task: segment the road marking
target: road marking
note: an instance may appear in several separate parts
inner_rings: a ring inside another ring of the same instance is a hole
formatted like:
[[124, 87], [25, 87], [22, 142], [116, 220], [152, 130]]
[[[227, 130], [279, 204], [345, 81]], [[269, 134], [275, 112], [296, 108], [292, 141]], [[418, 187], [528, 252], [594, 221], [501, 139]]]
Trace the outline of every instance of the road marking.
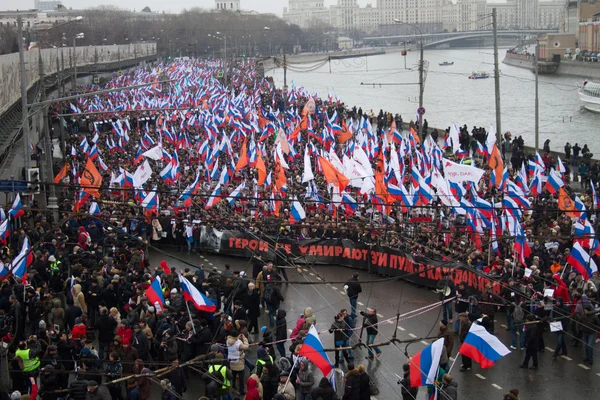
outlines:
[[455, 359], [456, 358], [450, 357], [449, 356], [449, 360], [454, 361]]
[[423, 345], [427, 346], [430, 344], [424, 340], [423, 340], [419, 343], [425, 344]]
[[381, 314], [377, 313], [377, 315], [379, 318], [383, 318], [384, 316]]
[[505, 328], [506, 329], [507, 329], [507, 325], [503, 324], [501, 324], [501, 327]]
[[222, 274], [222, 271], [221, 270], [217, 270], [218, 273], [221, 274]]
[[309, 272], [309, 275], [314, 276], [316, 275], [312, 272]]
[[292, 333], [290, 332], [294, 331], [292, 329], [288, 329], [288, 332]]
[[208, 264], [211, 266], [214, 264], [209, 262]]
[[309, 272], [309, 270], [305, 268], [303, 268], [303, 271], [308, 272]]
[[318, 280], [322, 280], [322, 278], [317, 276], [316, 279]]
[[600, 373], [597, 373], [598, 376], [600, 376]]
[[562, 358], [569, 361], [573, 361], [571, 360], [573, 359], [565, 355], [561, 355]]
[[339, 291], [340, 294], [344, 295], [346, 293], [343, 291]]
[[337, 290], [338, 288], [334, 286], [331, 286], [332, 289]]
[[406, 331], [404, 330], [406, 329], [400, 326], [397, 326], [397, 330], [398, 329], [402, 331]]
[[553, 352], [554, 352], [554, 349], [551, 348], [547, 346], [546, 347], [545, 346], [546, 350]]
[[415, 334], [411, 333], [409, 333], [409, 336], [413, 338], [416, 338], [417, 336]]
[[502, 390], [502, 389], [503, 388], [498, 385], [494, 383], [490, 385], [494, 387], [497, 389]]
[[578, 366], [586, 370], [590, 370], [590, 367], [587, 366], [583, 364], [578, 364]]
[[357, 302], [358, 305], [363, 306], [364, 306], [364, 303], [360, 302]]
[[479, 374], [475, 374], [475, 376], [483, 380], [486, 380], [486, 377], [482, 376], [484, 375]]

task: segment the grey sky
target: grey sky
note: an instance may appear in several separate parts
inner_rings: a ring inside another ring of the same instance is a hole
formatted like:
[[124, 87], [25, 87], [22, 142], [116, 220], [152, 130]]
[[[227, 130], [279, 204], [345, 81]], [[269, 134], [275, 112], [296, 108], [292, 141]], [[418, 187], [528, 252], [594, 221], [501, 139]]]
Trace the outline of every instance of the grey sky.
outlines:
[[[70, 7], [82, 9], [104, 5], [112, 5], [133, 10], [139, 11], [146, 6], [150, 7], [152, 11], [179, 12], [184, 9], [199, 7], [209, 9], [214, 8], [214, 0], [172, 0], [168, 1], [160, 0], [129, 0], [125, 1], [121, 0], [63, 0], [62, 2], [66, 7]], [[288, 0], [241, 0], [241, 5], [243, 10], [254, 10], [260, 12], [267, 12], [282, 15], [283, 7], [287, 7]], [[0, 0], [1, 8], [5, 10], [26, 9], [34, 8], [34, 0]], [[375, 6], [376, 0], [358, 0], [359, 4], [363, 6], [370, 2]], [[337, 4], [337, 0], [325, 0], [325, 5]]]

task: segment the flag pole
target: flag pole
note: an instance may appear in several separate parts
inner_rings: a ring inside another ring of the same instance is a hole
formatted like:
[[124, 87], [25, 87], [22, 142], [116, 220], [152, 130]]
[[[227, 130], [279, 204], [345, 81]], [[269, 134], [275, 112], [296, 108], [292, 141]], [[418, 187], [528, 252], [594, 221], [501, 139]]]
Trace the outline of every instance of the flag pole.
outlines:
[[[460, 353], [457, 353], [455, 358], [448, 371], [446, 372], [449, 374], [453, 368], [453, 367], [455, 364], [457, 360]], [[460, 351], [460, 348], [459, 349]]]
[[[285, 393], [285, 391], [289, 383], [291, 377], [291, 373], [293, 369], [294, 369], [300, 358], [299, 355], [294, 362], [294, 363], [291, 368], [288, 375], [286, 382], [283, 389], [282, 393]], [[293, 355], [292, 356], [293, 358]]]
[[193, 321], [189, 306], [189, 302], [187, 301], [185, 301], [188, 313], [190, 320], [191, 325], [192, 323], [192, 329], [195, 335], [196, 333], [195, 326]]

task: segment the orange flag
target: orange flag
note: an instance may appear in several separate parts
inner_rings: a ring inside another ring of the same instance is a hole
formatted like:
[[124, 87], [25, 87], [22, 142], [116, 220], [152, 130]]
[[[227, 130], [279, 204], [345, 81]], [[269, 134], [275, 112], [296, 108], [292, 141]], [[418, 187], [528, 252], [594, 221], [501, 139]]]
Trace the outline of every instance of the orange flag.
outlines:
[[279, 190], [287, 183], [287, 179], [285, 174], [285, 170], [279, 161], [276, 165], [275, 170], [276, 181], [275, 182], [275, 187]]
[[349, 179], [338, 170], [327, 160], [321, 156], [317, 156], [319, 161], [324, 175], [327, 182], [338, 186], [341, 193], [349, 183]]
[[[563, 211], [574, 210], [575, 206], [573, 201], [567, 193], [564, 188], [560, 188], [558, 195], [558, 208]], [[566, 215], [572, 218], [577, 218], [579, 213], [571, 212], [565, 212]]]
[[496, 144], [495, 143], [492, 152], [488, 161], [488, 167], [495, 171], [495, 182], [493, 182], [496, 187], [499, 188], [501, 184], [504, 171], [504, 164], [500, 153]]
[[236, 164], [235, 171], [237, 172], [248, 165], [247, 146], [247, 138], [243, 143], [242, 147], [240, 151], [240, 156], [237, 163]]
[[267, 175], [266, 170], [266, 168], [260, 151], [257, 151], [257, 155], [256, 166], [258, 173], [258, 185], [263, 185]]
[[344, 144], [347, 141], [352, 138], [352, 134], [348, 129], [344, 121], [342, 121], [342, 126], [341, 124], [342, 131], [341, 133], [337, 135], [337, 139], [340, 144]]
[[307, 129], [308, 125], [307, 118], [306, 116], [303, 116], [299, 124], [298, 124], [290, 137], [290, 140], [293, 141], [297, 140], [299, 134], [301, 130], [303, 130]]
[[411, 122], [410, 131], [410, 132], [414, 139], [417, 144], [421, 144], [421, 142], [418, 133], [415, 128], [413, 124]]
[[86, 163], [86, 167], [82, 174], [80, 182], [83, 191], [94, 197], [99, 198], [100, 196], [98, 190], [102, 183], [102, 178], [96, 167], [90, 158], [88, 158]]
[[63, 167], [59, 172], [54, 179], [54, 183], [57, 184], [65, 177], [68, 172], [68, 165], [66, 162]]

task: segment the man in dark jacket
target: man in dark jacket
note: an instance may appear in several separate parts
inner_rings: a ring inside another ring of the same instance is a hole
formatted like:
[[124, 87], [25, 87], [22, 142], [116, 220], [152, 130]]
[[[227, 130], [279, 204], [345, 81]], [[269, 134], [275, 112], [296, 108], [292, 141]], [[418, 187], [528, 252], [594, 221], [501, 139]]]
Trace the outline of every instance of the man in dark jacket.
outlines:
[[457, 388], [458, 384], [456, 382], [450, 374], [445, 374], [442, 378], [442, 386], [440, 392], [440, 399], [447, 400], [457, 400]]
[[[469, 312], [469, 302], [468, 300], [469, 296], [469, 292], [464, 282], [459, 282], [457, 290], [457, 297], [455, 305], [455, 312], [459, 315], [464, 312]], [[455, 334], [458, 334], [460, 330], [460, 318], [456, 318], [453, 328]]]
[[[346, 337], [345, 333], [346, 325], [343, 314], [339, 313], [334, 317], [334, 321], [329, 329], [329, 333], [334, 333], [334, 342], [336, 350], [335, 353], [335, 368], [339, 368], [339, 361], [340, 363], [339, 354], [341, 352], [336, 349], [344, 346], [346, 342]], [[342, 350], [343, 357], [345, 358], [348, 363], [350, 362], [348, 352], [347, 350]]]
[[194, 339], [195, 347], [195, 355], [203, 355], [208, 353], [212, 339], [212, 334], [207, 321], [203, 318], [200, 322], [200, 328], [195, 336], [195, 341]]
[[420, 387], [412, 387], [410, 384], [410, 366], [407, 362], [403, 366], [403, 370], [404, 372], [402, 380], [398, 382], [402, 386], [401, 391], [402, 396], [402, 400], [416, 400], [419, 388]]
[[358, 297], [362, 290], [360, 283], [358, 282], [359, 278], [359, 274], [355, 273], [349, 281], [345, 284], [344, 289], [345, 289], [349, 299], [351, 308], [351, 318], [355, 319], [356, 315], [357, 302]]
[[132, 346], [137, 350], [139, 358], [146, 362], [150, 361], [149, 356], [150, 344], [147, 336], [145, 332], [140, 328], [142, 328], [140, 324], [136, 324], [134, 328], [134, 336], [132, 340]]
[[344, 400], [360, 400], [360, 396], [361, 376], [359, 370], [354, 368], [354, 364], [350, 363], [348, 365], [348, 372], [344, 378], [344, 394], [342, 398]]
[[260, 294], [254, 283], [250, 282], [248, 285], [248, 290], [246, 296], [244, 300], [244, 304], [247, 310], [248, 325], [248, 329], [249, 333], [259, 334], [258, 318], [260, 317]]
[[99, 316], [96, 321], [96, 329], [98, 329], [99, 352], [99, 356], [100, 360], [104, 360], [105, 351], [108, 353], [111, 344], [114, 338], [114, 333], [117, 326], [116, 320], [108, 315], [108, 311], [106, 307], [101, 307], [99, 311]]
[[278, 343], [276, 345], [278, 351], [281, 357], [285, 358], [286, 355], [285, 350], [285, 342], [284, 342], [287, 338], [287, 330], [286, 311], [282, 309], [277, 309], [276, 320], [275, 339]]
[[[368, 308], [367, 312], [361, 311], [360, 314], [364, 317], [363, 324], [363, 328], [366, 328], [367, 332], [367, 345], [371, 345], [375, 343], [375, 340], [378, 333], [377, 325], [378, 321], [376, 310], [375, 308]], [[368, 347], [369, 355], [366, 359], [373, 360], [373, 352], [374, 350], [378, 358], [379, 358], [381, 354], [381, 350], [377, 347]]]
[[539, 335], [538, 331], [539, 327], [537, 323], [535, 323], [535, 318], [533, 314], [528, 314], [526, 320], [529, 324], [525, 326], [525, 348], [526, 350], [524, 362], [518, 367], [523, 368], [528, 368], [530, 359], [533, 358], [533, 365], [532, 369], [538, 369], [538, 357]]

